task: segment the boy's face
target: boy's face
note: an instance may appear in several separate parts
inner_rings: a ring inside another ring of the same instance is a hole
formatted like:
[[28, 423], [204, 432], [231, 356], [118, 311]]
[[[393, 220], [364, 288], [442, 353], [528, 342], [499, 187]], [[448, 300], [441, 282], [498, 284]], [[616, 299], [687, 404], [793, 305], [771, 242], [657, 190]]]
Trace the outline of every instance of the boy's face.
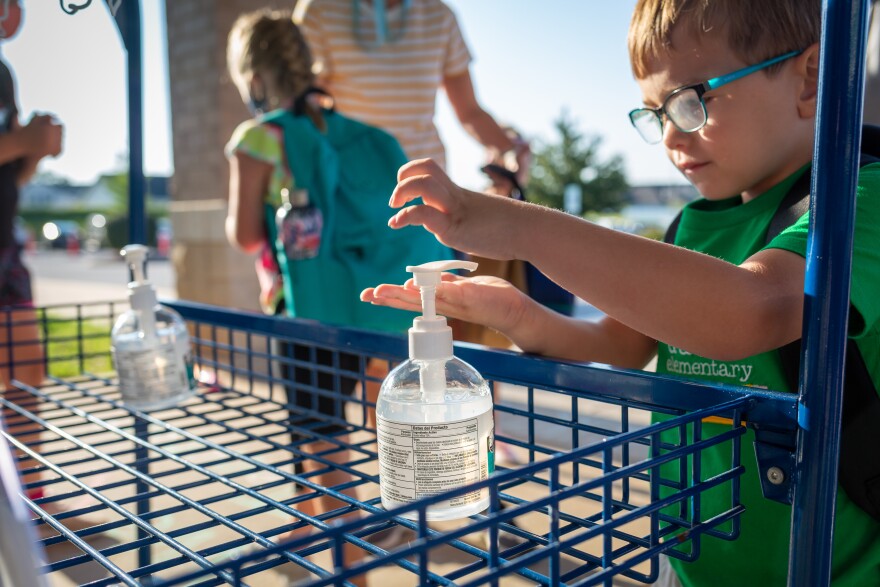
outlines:
[[[662, 143], [670, 160], [705, 198], [721, 199], [740, 194], [747, 200], [759, 195], [785, 178], [809, 161], [812, 151], [812, 114], [805, 115], [802, 99], [806, 95], [797, 57], [781, 63], [782, 69], [770, 78], [763, 72], [754, 73], [706, 93], [704, 99], [708, 116], [705, 127], [687, 134], [665, 120]], [[674, 51], [650, 61], [649, 75], [638, 81], [646, 107], [659, 107], [673, 90], [733, 72], [751, 64], [745, 63], [728, 47], [722, 33], [698, 41], [683, 33], [673, 33]]]

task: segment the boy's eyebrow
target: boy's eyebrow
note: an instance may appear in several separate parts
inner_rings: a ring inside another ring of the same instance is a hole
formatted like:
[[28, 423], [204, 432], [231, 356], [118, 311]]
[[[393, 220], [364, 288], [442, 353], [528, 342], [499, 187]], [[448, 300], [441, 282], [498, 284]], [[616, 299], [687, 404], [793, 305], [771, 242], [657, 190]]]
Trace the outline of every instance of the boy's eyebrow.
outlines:
[[[664, 87], [661, 100], [657, 103], [650, 102], [644, 99], [643, 100], [643, 105], [654, 108], [659, 106], [670, 94], [679, 89], [704, 83], [707, 79], [692, 79], [694, 80], [678, 83], [668, 88], [668, 89]], [[706, 93], [712, 92], [712, 88], [707, 88]]]

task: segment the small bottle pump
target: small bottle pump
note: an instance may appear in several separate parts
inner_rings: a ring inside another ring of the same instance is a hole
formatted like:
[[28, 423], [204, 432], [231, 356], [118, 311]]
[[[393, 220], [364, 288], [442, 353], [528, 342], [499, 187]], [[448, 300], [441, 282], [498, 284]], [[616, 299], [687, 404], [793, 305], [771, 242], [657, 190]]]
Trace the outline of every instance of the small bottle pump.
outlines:
[[195, 387], [189, 337], [185, 322], [177, 312], [158, 303], [154, 287], [146, 278], [146, 262], [148, 247], [141, 245], [128, 245], [120, 251], [130, 268], [131, 280], [128, 285], [131, 308], [119, 317], [113, 327], [111, 336], [113, 363], [119, 378], [119, 385], [123, 402], [127, 405], [138, 409], [147, 410], [170, 407], [191, 395]]
[[[388, 509], [485, 479], [494, 471], [494, 426], [492, 397], [487, 383], [472, 366], [453, 356], [452, 332], [444, 317], [436, 315], [435, 293], [443, 271], [454, 269], [475, 270], [478, 264], [464, 261], [437, 261], [407, 268], [414, 276], [414, 284], [420, 288], [423, 315], [415, 318], [409, 333], [409, 359], [391, 371], [382, 384], [376, 408], [382, 505]], [[467, 517], [486, 509], [489, 504], [488, 490], [482, 489], [431, 505], [427, 510], [427, 520], [449, 520]], [[403, 515], [415, 519], [417, 511]]]

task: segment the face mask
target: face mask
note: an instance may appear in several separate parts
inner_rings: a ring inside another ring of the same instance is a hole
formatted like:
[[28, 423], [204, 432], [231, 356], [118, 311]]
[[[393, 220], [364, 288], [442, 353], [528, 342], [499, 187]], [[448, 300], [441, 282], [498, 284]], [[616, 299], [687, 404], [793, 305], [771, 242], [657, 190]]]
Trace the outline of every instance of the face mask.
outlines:
[[251, 96], [249, 100], [247, 105], [249, 110], [253, 116], [256, 116], [262, 114], [266, 111], [267, 101], [265, 97], [260, 98], [258, 99]]
[[[268, 109], [268, 101], [265, 90], [261, 80], [256, 75], [249, 83], [249, 100], [247, 106], [252, 115], [255, 116], [265, 113]], [[259, 88], [259, 92], [255, 91]]]

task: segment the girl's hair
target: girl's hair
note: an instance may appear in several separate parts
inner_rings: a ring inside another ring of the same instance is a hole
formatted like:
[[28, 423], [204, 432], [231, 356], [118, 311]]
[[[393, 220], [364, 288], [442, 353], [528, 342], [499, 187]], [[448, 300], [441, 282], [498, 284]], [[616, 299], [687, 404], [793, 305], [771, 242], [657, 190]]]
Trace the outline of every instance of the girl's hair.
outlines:
[[[314, 84], [315, 76], [312, 70], [312, 59], [310, 50], [299, 28], [293, 23], [290, 12], [267, 9], [262, 9], [239, 16], [230, 30], [227, 47], [227, 68], [234, 82], [239, 88], [247, 87], [249, 79], [257, 73], [263, 81], [267, 97], [283, 103], [292, 103]], [[306, 101], [306, 111], [318, 127], [323, 130], [325, 126], [319, 111]]]
[[[672, 35], [677, 26], [685, 27], [686, 33], [697, 39], [710, 35], [724, 35], [731, 50], [746, 63], [756, 63], [795, 50], [802, 50], [819, 41], [821, 26], [821, 0], [639, 0], [631, 21], [628, 38], [628, 45], [633, 75], [640, 80], [650, 73], [650, 61], [673, 51]], [[769, 73], [779, 70], [780, 64], [767, 69]]]

